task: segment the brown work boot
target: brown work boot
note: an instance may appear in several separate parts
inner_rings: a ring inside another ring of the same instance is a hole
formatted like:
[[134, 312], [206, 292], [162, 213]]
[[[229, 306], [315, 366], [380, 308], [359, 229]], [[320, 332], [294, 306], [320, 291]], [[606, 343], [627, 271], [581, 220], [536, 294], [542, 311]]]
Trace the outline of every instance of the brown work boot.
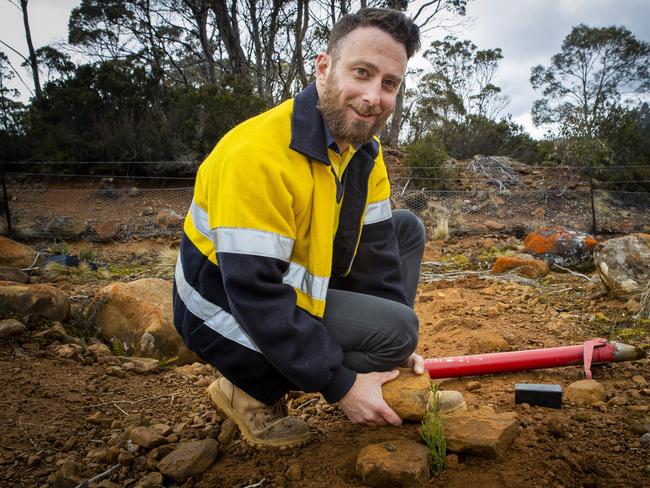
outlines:
[[441, 413], [445, 416], [451, 416], [467, 410], [467, 406], [461, 393], [454, 390], [439, 390], [436, 394], [437, 403]]
[[207, 391], [213, 405], [227, 415], [238, 426], [243, 437], [253, 446], [259, 448], [268, 447], [283, 450], [298, 447], [307, 443], [311, 437], [308, 425], [297, 417], [287, 416], [286, 409], [283, 403], [279, 402], [272, 406], [268, 406], [252, 397], [234, 385], [224, 377], [220, 377], [209, 386]]

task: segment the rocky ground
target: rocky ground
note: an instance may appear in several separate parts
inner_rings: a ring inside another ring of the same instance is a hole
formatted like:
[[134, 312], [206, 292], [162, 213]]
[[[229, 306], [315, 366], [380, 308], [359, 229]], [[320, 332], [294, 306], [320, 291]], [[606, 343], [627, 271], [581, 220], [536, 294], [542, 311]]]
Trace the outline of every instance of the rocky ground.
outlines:
[[[285, 452], [258, 451], [245, 445], [232, 425], [211, 407], [204, 391], [217, 372], [203, 365], [176, 367], [118, 357], [84, 331], [80, 311], [94, 294], [111, 280], [171, 275], [171, 266], [160, 261], [171, 242], [160, 240], [94, 246], [96, 261], [112, 264], [113, 275], [91, 281], [60, 277], [56, 285], [72, 297], [72, 319], [63, 323], [64, 331], [52, 329], [52, 322], [32, 316], [18, 318], [26, 329], [0, 341], [0, 426], [0, 485], [10, 487], [72, 487], [112, 469], [103, 479], [82, 486], [124, 487], [173, 486], [196, 487], [240, 487], [267, 486], [344, 487], [363, 486], [355, 467], [358, 454], [368, 444], [398, 445], [401, 440], [419, 441], [419, 424], [413, 423], [398, 427], [371, 428], [350, 424], [336, 406], [326, 404], [318, 395], [292, 394], [290, 410], [308, 420], [316, 439], [301, 450]], [[650, 486], [650, 363], [647, 359], [593, 368], [594, 378], [603, 388], [602, 396], [583, 406], [565, 399], [560, 410], [514, 404], [515, 383], [559, 383], [566, 392], [571, 384], [582, 379], [580, 367], [444, 380], [442, 388], [461, 390], [472, 412], [489, 410], [496, 415], [514, 412], [517, 436], [493, 458], [480, 455], [448, 452], [443, 470], [423, 484], [427, 486], [476, 487], [630, 487]], [[598, 281], [581, 275], [553, 272], [539, 280], [494, 276], [487, 271], [496, 251], [517, 246], [511, 238], [492, 236], [443, 241], [430, 244], [416, 308], [421, 320], [421, 337], [418, 350], [425, 358], [574, 344], [598, 336], [647, 348], [650, 323], [632, 318], [638, 303], [610, 296]], [[84, 345], [70, 338], [75, 334], [86, 334]], [[70, 252], [77, 252], [82, 244], [71, 244]]]

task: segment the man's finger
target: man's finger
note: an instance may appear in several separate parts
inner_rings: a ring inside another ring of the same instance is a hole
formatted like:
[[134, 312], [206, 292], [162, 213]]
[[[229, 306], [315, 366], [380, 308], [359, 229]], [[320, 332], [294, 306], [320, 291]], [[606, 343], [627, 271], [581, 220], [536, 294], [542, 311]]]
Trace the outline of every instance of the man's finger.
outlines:
[[402, 422], [401, 418], [386, 404], [386, 408], [382, 412], [382, 416], [385, 421], [390, 424], [396, 426], [401, 426]]
[[424, 373], [424, 358], [418, 354], [414, 355], [414, 360], [413, 369], [414, 373], [420, 375]]
[[382, 385], [397, 378], [400, 375], [399, 370], [390, 370], [392, 371], [388, 371], [380, 373], [379, 372], [379, 376], [380, 384]]

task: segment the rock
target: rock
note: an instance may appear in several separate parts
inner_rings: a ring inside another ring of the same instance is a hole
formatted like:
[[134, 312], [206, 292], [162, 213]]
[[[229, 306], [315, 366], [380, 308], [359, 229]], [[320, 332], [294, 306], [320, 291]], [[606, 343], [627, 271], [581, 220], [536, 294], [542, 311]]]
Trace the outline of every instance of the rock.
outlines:
[[142, 374], [147, 374], [156, 372], [160, 369], [160, 365], [158, 359], [148, 358], [141, 358], [133, 357], [128, 359], [122, 366], [125, 370], [129, 371], [133, 371]]
[[633, 375], [631, 379], [635, 384], [643, 386], [647, 384], [647, 382], [646, 378], [640, 375]]
[[432, 399], [432, 393], [430, 380], [428, 374], [417, 375], [407, 368], [400, 368], [400, 373], [399, 377], [383, 385], [382, 390], [383, 397], [386, 402], [402, 420], [418, 421], [422, 420]]
[[66, 359], [77, 359], [83, 362], [83, 356], [84, 348], [75, 344], [66, 344], [58, 346], [55, 350], [55, 354], [60, 357]]
[[64, 461], [56, 472], [53, 477], [52, 485], [57, 488], [74, 488], [82, 481], [77, 473], [77, 463], [74, 459], [69, 459]]
[[33, 249], [3, 236], [0, 236], [0, 266], [12, 268], [28, 268], [37, 261], [38, 252]]
[[26, 333], [27, 329], [26, 326], [17, 320], [13, 319], [8, 319], [0, 321], [0, 339], [10, 339], [18, 337]]
[[8, 281], [20, 283], [29, 283], [30, 279], [29, 275], [23, 271], [17, 268], [8, 267], [4, 266], [0, 266], [0, 281]]
[[157, 423], [152, 425], [151, 426], [151, 430], [152, 429], [159, 434], [163, 436], [167, 436], [172, 433], [172, 428], [170, 425], [161, 423]]
[[302, 478], [302, 466], [297, 463], [292, 463], [287, 469], [285, 475], [288, 480], [293, 481], [300, 481]]
[[488, 230], [497, 232], [501, 231], [506, 227], [503, 223], [491, 220], [486, 220], [484, 223]]
[[69, 305], [67, 301], [67, 295], [58, 289], [51, 286], [42, 284], [36, 285], [29, 285], [3, 281], [0, 284], [0, 308], [19, 315], [34, 314], [51, 320], [62, 321], [68, 317], [69, 313]]
[[121, 367], [115, 366], [109, 366], [107, 367], [106, 367], [105, 371], [107, 375], [114, 376], [120, 378], [124, 378], [126, 377], [126, 373]]
[[594, 261], [599, 275], [605, 286], [613, 293], [626, 298], [632, 294], [639, 293], [650, 280], [650, 234], [644, 234], [638, 233], [610, 239], [599, 244], [594, 251]]
[[179, 483], [183, 483], [189, 478], [202, 473], [209, 468], [216, 459], [218, 454], [218, 444], [216, 440], [210, 438], [203, 440], [190, 442], [181, 444], [179, 447], [163, 458], [158, 464], [158, 468], [161, 473]]
[[130, 453], [123, 451], [118, 455], [117, 460], [118, 463], [124, 466], [128, 466], [132, 465], [135, 461], [135, 456], [134, 456]]
[[482, 386], [480, 382], [476, 381], [468, 381], [465, 387], [466, 390], [468, 391], [472, 391], [479, 390], [481, 387]]
[[161, 279], [148, 278], [126, 283], [114, 283], [101, 290], [88, 308], [87, 320], [95, 326], [104, 340], [128, 355], [161, 359], [178, 358], [175, 364], [193, 363], [199, 358], [186, 347], [172, 322], [172, 283]]
[[96, 412], [92, 414], [88, 417], [86, 419], [87, 422], [90, 423], [97, 425], [101, 425], [103, 421], [105, 418], [102, 412], [100, 411], [96, 411]]
[[69, 335], [61, 323], [58, 322], [53, 325], [45, 330], [34, 334], [34, 338], [45, 343], [50, 343], [56, 341], [62, 342], [66, 344], [71, 343], [76, 343], [77, 341]]
[[34, 467], [40, 464], [42, 460], [41, 456], [37, 454], [32, 454], [28, 456], [27, 461], [27, 466], [30, 467]]
[[154, 429], [149, 427], [135, 427], [130, 431], [129, 437], [133, 442], [147, 449], [151, 449], [167, 443], [167, 439]]
[[238, 426], [230, 419], [225, 419], [221, 426], [221, 429], [218, 436], [218, 440], [221, 444], [226, 445], [230, 444], [233, 441], [239, 430]]
[[495, 332], [492, 332], [488, 330], [481, 330], [477, 331], [473, 331], [470, 339], [468, 343], [468, 354], [479, 354], [511, 350], [510, 346], [504, 338]]
[[207, 376], [209, 375], [213, 375], [216, 371], [211, 365], [198, 362], [194, 362], [194, 363], [176, 367], [174, 370], [178, 375], [192, 379], [193, 379], [201, 375]]
[[364, 484], [373, 487], [417, 487], [422, 486], [429, 481], [430, 464], [428, 450], [424, 445], [414, 441], [405, 439], [401, 439], [366, 446], [359, 452], [356, 462], [356, 474], [361, 477]]
[[528, 255], [518, 255], [516, 256], [500, 256], [495, 262], [492, 268], [492, 272], [495, 274], [501, 274], [509, 271], [521, 276], [533, 279], [541, 278], [547, 275], [549, 271], [549, 266], [545, 261], [535, 259]]
[[97, 360], [101, 357], [112, 355], [111, 349], [103, 343], [97, 341], [96, 343], [89, 345], [87, 349]]
[[115, 239], [119, 234], [121, 230], [121, 226], [120, 222], [112, 221], [100, 221], [92, 226], [93, 229], [99, 241], [109, 241]]
[[181, 227], [185, 218], [174, 211], [170, 209], [164, 209], [159, 211], [155, 218], [155, 222], [157, 226], [166, 228], [173, 227]]
[[162, 486], [163, 481], [163, 477], [161, 473], [157, 472], [150, 472], [138, 481], [134, 487], [135, 488], [157, 488]]
[[49, 219], [48, 219], [44, 226], [41, 227], [40, 234], [51, 239], [72, 240], [77, 240], [86, 230], [86, 226], [84, 222], [73, 218], [69, 216], [61, 216]]
[[644, 433], [640, 438], [640, 443], [646, 447], [650, 447], [650, 433]]
[[524, 246], [526, 251], [534, 256], [547, 262], [549, 266], [556, 264], [560, 266], [575, 269], [589, 269], [593, 263], [592, 252], [598, 242], [594, 237], [588, 234], [575, 231], [560, 227], [548, 227], [537, 231], [531, 232], [524, 238]]
[[590, 380], [581, 380], [573, 383], [568, 386], [565, 392], [565, 399], [578, 405], [583, 406], [591, 405], [597, 402], [605, 400], [606, 396], [603, 385], [592, 379]]
[[465, 412], [452, 416], [446, 417], [444, 426], [447, 450], [458, 454], [464, 454], [500, 460], [517, 435], [518, 431], [517, 417], [515, 412], [496, 413], [490, 408], [483, 408], [472, 412]]
[[624, 395], [618, 395], [613, 397], [606, 403], [610, 406], [624, 406], [628, 404], [629, 402], [628, 398]]

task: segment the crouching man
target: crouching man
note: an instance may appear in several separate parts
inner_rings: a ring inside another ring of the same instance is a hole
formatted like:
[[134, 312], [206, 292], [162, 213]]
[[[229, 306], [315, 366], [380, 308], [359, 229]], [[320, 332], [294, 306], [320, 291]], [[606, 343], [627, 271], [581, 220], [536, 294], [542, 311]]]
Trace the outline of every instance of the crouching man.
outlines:
[[281, 448], [298, 447], [310, 439], [309, 427], [301, 420], [287, 415], [282, 400], [290, 389], [321, 393], [329, 403], [336, 402], [351, 421], [368, 425], [401, 424], [401, 420], [382, 398], [381, 385], [397, 377], [395, 367], [405, 365], [423, 374], [423, 358], [414, 353], [418, 338], [418, 318], [412, 310], [425, 241], [423, 224], [408, 211], [391, 211], [389, 182], [377, 135], [391, 113], [410, 58], [420, 46], [418, 27], [400, 12], [384, 9], [365, 9], [342, 17], [332, 30], [327, 50], [316, 58], [316, 81], [290, 100], [240, 124], [223, 137], [198, 170], [192, 205], [186, 218], [174, 286], [174, 322], [188, 346], [224, 375], [207, 389], [212, 402], [238, 425], [244, 438], [253, 445]]

